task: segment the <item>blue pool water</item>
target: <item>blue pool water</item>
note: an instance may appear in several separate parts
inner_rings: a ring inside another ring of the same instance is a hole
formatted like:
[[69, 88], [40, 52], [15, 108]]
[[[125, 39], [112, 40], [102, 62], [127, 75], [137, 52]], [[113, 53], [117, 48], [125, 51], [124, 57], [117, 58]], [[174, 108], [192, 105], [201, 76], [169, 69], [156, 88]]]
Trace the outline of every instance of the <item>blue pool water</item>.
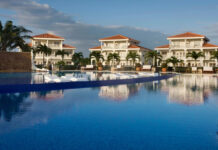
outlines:
[[114, 86], [105, 86], [94, 88], [73, 89], [69, 90], [47, 91], [24, 93], [20, 93], [0, 94], [0, 150], [72, 150], [77, 149], [81, 150], [92, 149], [106, 150], [117, 149], [149, 149], [154, 150], [158, 149], [177, 150], [182, 149], [199, 150], [203, 150], [207, 149], [212, 150], [218, 149], [218, 77], [210, 75], [179, 75], [167, 80], [143, 83], [118, 85]]

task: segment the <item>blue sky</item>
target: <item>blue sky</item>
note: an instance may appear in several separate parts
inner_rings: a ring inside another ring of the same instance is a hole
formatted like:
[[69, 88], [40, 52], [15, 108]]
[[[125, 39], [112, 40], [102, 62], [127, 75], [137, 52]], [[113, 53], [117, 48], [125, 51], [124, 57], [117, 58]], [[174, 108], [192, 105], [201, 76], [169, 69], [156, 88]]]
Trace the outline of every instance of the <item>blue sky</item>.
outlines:
[[139, 0], [135, 1], [133, 0], [129, 1], [125, 0], [112, 0], [108, 1], [96, 0], [63, 0], [65, 1], [57, 0], [40, 0], [39, 3], [46, 3], [55, 8], [63, 12], [71, 15], [80, 21], [91, 24], [108, 25], [119, 25], [134, 26], [143, 28], [147, 28], [153, 30], [157, 30], [162, 32], [171, 34], [188, 30], [192, 31], [193, 30], [197, 32], [203, 32], [204, 28], [210, 27], [210, 25], [216, 23], [218, 20], [215, 16], [218, 16], [218, 0], [179, 0], [149, 0], [151, 1]]
[[123, 34], [141, 41], [141, 45], [149, 48], [153, 48], [163, 44], [167, 44], [166, 36], [176, 34], [188, 31], [206, 35], [210, 38], [212, 43], [218, 44], [218, 0], [167, 0], [154, 0], [150, 1], [140, 0], [135, 1], [131, 0], [68, 0], [9, 0], [0, 0], [0, 21], [13, 20], [17, 24], [19, 24], [29, 28], [33, 31], [33, 34], [38, 34], [44, 32], [51, 32], [65, 37], [67, 43], [76, 46], [78, 50], [87, 53], [89, 48], [93, 46], [98, 46], [98, 39], [106, 36], [110, 36], [116, 34]]

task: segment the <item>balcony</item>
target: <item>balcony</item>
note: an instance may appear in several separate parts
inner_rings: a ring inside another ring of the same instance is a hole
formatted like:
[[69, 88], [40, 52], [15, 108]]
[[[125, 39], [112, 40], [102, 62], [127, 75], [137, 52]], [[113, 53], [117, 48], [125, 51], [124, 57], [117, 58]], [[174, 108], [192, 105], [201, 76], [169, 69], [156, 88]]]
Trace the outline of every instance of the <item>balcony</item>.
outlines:
[[61, 49], [61, 45], [57, 44], [48, 44], [48, 48], [49, 47], [53, 49]]
[[119, 46], [102, 46], [102, 49], [127, 49], [127, 46], [121, 46], [117, 45]]

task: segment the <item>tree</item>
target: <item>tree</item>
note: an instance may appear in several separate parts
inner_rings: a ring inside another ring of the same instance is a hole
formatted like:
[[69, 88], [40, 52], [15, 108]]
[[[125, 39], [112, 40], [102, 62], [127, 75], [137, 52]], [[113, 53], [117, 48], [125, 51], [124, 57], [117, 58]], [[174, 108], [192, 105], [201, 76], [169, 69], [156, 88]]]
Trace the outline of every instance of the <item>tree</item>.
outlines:
[[63, 61], [58, 61], [56, 64], [56, 67], [57, 65], [60, 71], [61, 67], [65, 66], [65, 62]]
[[[218, 51], [213, 51], [211, 55], [211, 58], [209, 59], [216, 59], [218, 62]], [[218, 65], [218, 64], [217, 63], [217, 65]]]
[[22, 46], [21, 51], [24, 52], [31, 52], [32, 51], [32, 47], [30, 46], [28, 45], [30, 44], [24, 43]]
[[95, 58], [97, 64], [99, 64], [100, 60], [104, 61], [104, 58], [102, 54], [100, 53], [102, 52], [94, 51], [90, 53], [90, 59], [93, 58]]
[[194, 59], [195, 61], [195, 66], [197, 66], [196, 62], [198, 58], [203, 57], [204, 57], [204, 54], [201, 52], [197, 52], [194, 51], [187, 53], [186, 57], [189, 58], [190, 57]]
[[69, 56], [69, 53], [63, 50], [59, 50], [55, 53], [55, 57], [56, 56], [60, 55], [62, 59], [63, 62], [63, 60], [65, 55]]
[[114, 62], [116, 61], [119, 62], [120, 61], [120, 57], [118, 53], [110, 53], [107, 58], [108, 63], [109, 62], [112, 61], [112, 66], [114, 66]]
[[166, 61], [167, 65], [168, 63], [172, 63], [173, 65], [174, 71], [175, 69], [175, 64], [176, 66], [179, 62], [180, 63], [184, 61], [178, 59], [174, 56], [172, 56], [172, 57], [167, 59]]
[[33, 56], [33, 59], [35, 59], [35, 56], [37, 52], [37, 48], [35, 47], [31, 47], [29, 44], [25, 43], [22, 47], [21, 51], [24, 52], [32, 52]]
[[156, 67], [157, 65], [157, 60], [160, 61], [162, 60], [162, 57], [159, 52], [155, 51], [148, 51], [145, 55], [145, 59], [148, 60], [148, 59], [152, 59], [153, 65], [154, 66]]
[[15, 26], [12, 21], [7, 21], [3, 27], [1, 20], [0, 23], [0, 51], [5, 52], [8, 50], [11, 50], [15, 48], [20, 47], [21, 49], [25, 48], [22, 46], [26, 46], [25, 43], [25, 39], [28, 39], [32, 37], [27, 34], [31, 32], [31, 31], [24, 28], [25, 27], [19, 26]]
[[135, 52], [129, 52], [126, 57], [127, 62], [130, 58], [132, 60], [133, 64], [134, 66], [137, 59], [140, 60], [140, 56]]
[[79, 53], [74, 53], [72, 57], [72, 60], [75, 66], [78, 67], [80, 64], [81, 66], [82, 58], [83, 60], [83, 56], [82, 52], [77, 52]]
[[45, 65], [44, 62], [45, 64], [44, 58], [45, 60], [45, 54], [47, 56], [51, 55], [52, 49], [48, 47], [45, 45], [39, 45], [38, 47], [37, 45], [36, 52], [37, 53], [42, 53], [43, 57], [43, 66]]
[[82, 58], [81, 61], [81, 66], [85, 66], [89, 64], [90, 64], [90, 58]]

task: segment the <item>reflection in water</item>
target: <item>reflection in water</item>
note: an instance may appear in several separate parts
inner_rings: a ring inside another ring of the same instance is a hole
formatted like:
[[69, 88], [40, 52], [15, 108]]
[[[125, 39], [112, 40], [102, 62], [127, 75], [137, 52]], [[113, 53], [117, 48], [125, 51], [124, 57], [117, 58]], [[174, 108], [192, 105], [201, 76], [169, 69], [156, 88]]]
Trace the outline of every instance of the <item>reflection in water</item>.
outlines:
[[30, 95], [27, 93], [17, 93], [13, 94], [0, 94], [0, 119], [2, 118], [6, 121], [11, 121], [12, 117], [16, 115], [20, 115], [25, 113], [27, 110], [32, 104], [31, 102], [24, 100]]
[[100, 95], [100, 97], [112, 100], [119, 101], [127, 100], [129, 97], [135, 95], [139, 90], [141, 86], [141, 84], [127, 84], [129, 85], [124, 85], [110, 86], [106, 86], [100, 87], [99, 97]]
[[[96, 149], [96, 147], [100, 147], [100, 149], [112, 149], [117, 145], [122, 144], [116, 149], [145, 149], [150, 145], [149, 149], [182, 149], [216, 149], [217, 145], [215, 139], [217, 128], [217, 111], [216, 100], [218, 86], [217, 77], [200, 75], [181, 75], [170, 79], [157, 82], [149, 82], [141, 84], [135, 84], [99, 87], [94, 89], [88, 88], [41, 92], [24, 93], [6, 94], [0, 95], [0, 149], [15, 149], [19, 146], [20, 149], [33, 149], [37, 147], [39, 149], [51, 148], [51, 142], [54, 149], [59, 149], [63, 148], [63, 144], [68, 149], [90, 149], [90, 145], [93, 145], [92, 149]], [[165, 102], [167, 96], [169, 102], [181, 104], [190, 105], [203, 104], [208, 100], [207, 107], [180, 107]], [[119, 101], [123, 103], [119, 103], [103, 100], [101, 100], [104, 98]], [[127, 148], [126, 143], [133, 144]]]
[[119, 101], [127, 100], [130, 96], [135, 95], [136, 95], [139, 90], [142, 86], [149, 92], [158, 92], [162, 91], [167, 93], [169, 102], [174, 103], [179, 103], [187, 105], [196, 105], [205, 103], [210, 95], [215, 94], [213, 95], [218, 94], [218, 78], [211, 75], [179, 75], [175, 77], [167, 80], [149, 82], [142, 84], [132, 84], [126, 85], [110, 86], [106, 86], [100, 87], [100, 89], [99, 96], [105, 98], [112, 100]]
[[64, 90], [59, 90], [55, 91], [47, 91], [35, 92], [31, 92], [31, 96], [29, 96], [33, 99], [42, 100], [48, 101], [52, 101], [54, 100], [61, 99], [64, 95]]
[[[149, 82], [142, 84], [134, 84], [111, 86], [104, 86], [96, 88], [99, 92], [98, 97], [104, 98], [116, 101], [125, 101], [130, 97], [137, 94], [142, 86], [145, 90], [150, 93], [153, 92], [166, 92], [168, 95], [168, 101], [171, 103], [177, 103], [187, 105], [195, 105], [204, 104], [208, 100], [210, 96], [218, 96], [218, 78], [211, 75], [179, 75], [173, 78], [156, 82]], [[4, 94], [0, 94], [0, 118], [2, 118], [6, 121], [10, 121], [15, 116], [20, 114], [24, 114], [33, 103], [32, 99], [47, 101], [53, 101], [59, 99], [63, 100], [64, 94], [64, 90], [60, 90], [56, 91], [48, 91], [25, 93]], [[102, 76], [97, 74], [95, 75]]]
[[181, 75], [170, 79], [161, 81], [161, 88], [160, 86], [161, 91], [164, 91], [168, 93], [169, 102], [174, 102], [183, 104], [188, 105], [193, 105], [202, 104], [206, 102], [208, 98], [214, 91], [218, 89], [218, 78], [210, 75]]

